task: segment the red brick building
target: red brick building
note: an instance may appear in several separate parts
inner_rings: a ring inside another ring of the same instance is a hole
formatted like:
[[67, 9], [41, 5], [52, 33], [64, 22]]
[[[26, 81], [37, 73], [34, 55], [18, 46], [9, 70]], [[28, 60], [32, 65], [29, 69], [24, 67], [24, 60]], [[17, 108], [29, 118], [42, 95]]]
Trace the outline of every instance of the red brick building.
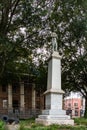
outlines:
[[5, 115], [17, 115], [17, 113], [20, 118], [28, 118], [32, 116], [33, 115], [35, 115], [39, 113], [41, 109], [44, 109], [44, 99], [43, 92], [37, 91], [35, 89], [35, 84], [29, 83], [19, 82], [21, 83], [16, 83], [5, 85], [0, 86], [0, 116]]
[[74, 96], [72, 97], [73, 96], [65, 98], [64, 101], [64, 109], [65, 109], [67, 114], [72, 116], [73, 117], [79, 117], [83, 115], [83, 100], [81, 96], [77, 95]]

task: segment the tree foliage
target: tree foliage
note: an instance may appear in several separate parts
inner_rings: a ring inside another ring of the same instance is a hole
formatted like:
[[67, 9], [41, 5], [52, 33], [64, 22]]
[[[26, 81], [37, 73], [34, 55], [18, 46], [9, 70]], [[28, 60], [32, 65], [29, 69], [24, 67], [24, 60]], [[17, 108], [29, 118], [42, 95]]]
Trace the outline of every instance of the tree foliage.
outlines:
[[8, 81], [9, 82], [15, 77], [21, 77], [17, 74], [20, 73], [30, 73], [30, 71], [29, 67], [32, 66], [32, 57], [33, 51], [34, 49], [43, 45], [42, 39], [44, 38], [39, 34], [41, 30], [43, 27], [43, 23], [42, 16], [43, 18], [46, 13], [44, 6], [45, 8], [45, 2], [44, 0], [42, 1], [43, 2], [30, 0], [31, 1], [25, 0], [2, 0], [0, 2], [0, 82]]
[[[66, 89], [68, 86], [68, 89], [72, 90], [75, 89], [74, 85], [71, 84], [75, 82], [71, 80], [74, 80], [79, 79], [76, 81], [80, 82], [81, 81], [81, 77], [84, 77], [82, 76], [80, 77], [79, 75], [83, 73], [85, 70], [85, 74], [87, 70], [86, 67], [86, 60], [87, 52], [86, 54], [87, 48], [87, 12], [86, 10], [87, 6], [87, 2], [82, 0], [81, 1], [75, 0], [65, 1], [67, 0], [61, 1], [63, 0], [58, 0], [60, 1], [55, 1], [53, 10], [51, 15], [49, 18], [50, 22], [49, 23], [50, 29], [51, 31], [55, 31], [58, 36], [58, 40], [57, 38], [58, 44], [58, 49], [60, 54], [62, 54], [62, 71], [63, 87]], [[76, 89], [79, 88], [79, 90], [83, 90], [77, 85]]]
[[62, 55], [63, 56], [62, 61], [62, 85], [63, 89], [67, 92], [74, 91], [80, 91], [85, 98], [86, 102], [86, 108], [87, 106], [87, 64], [86, 66], [87, 62], [87, 3], [85, 0], [83, 1], [72, 0], [70, 1], [64, 1], [58, 0], [60, 1], [57, 1], [53, 11], [51, 19], [52, 23], [50, 23], [51, 25], [51, 29], [56, 31], [55, 32], [58, 34], [58, 41], [59, 51]]
[[[86, 81], [87, 77], [87, 66], [86, 68], [87, 51], [87, 4], [86, 0], [57, 0], [41, 0], [43, 1], [38, 0], [38, 1], [33, 0], [27, 1], [29, 0], [6, 0], [2, 1], [2, 0], [0, 2], [0, 81], [8, 81], [8, 82], [15, 78], [20, 78], [21, 76], [20, 75], [24, 73], [29, 73], [28, 74], [32, 72], [39, 78], [37, 79], [36, 77], [36, 82], [41, 83], [41, 81], [44, 82], [42, 77], [46, 78], [47, 69], [42, 62], [40, 62], [43, 58], [45, 61], [47, 56], [48, 58], [51, 48], [50, 49], [51, 43], [51, 32], [55, 32], [58, 36], [57, 40], [58, 44], [58, 50], [61, 55], [62, 53], [62, 83], [63, 89], [70, 91], [72, 90], [76, 90], [80, 91], [83, 95], [83, 96], [87, 97], [87, 85]], [[39, 48], [46, 48], [47, 54], [43, 52], [43, 55], [41, 53], [37, 55], [37, 49]], [[38, 57], [37, 59], [35, 58]], [[36, 60], [38, 59], [39, 61]], [[38, 64], [39, 66], [36, 65]]]

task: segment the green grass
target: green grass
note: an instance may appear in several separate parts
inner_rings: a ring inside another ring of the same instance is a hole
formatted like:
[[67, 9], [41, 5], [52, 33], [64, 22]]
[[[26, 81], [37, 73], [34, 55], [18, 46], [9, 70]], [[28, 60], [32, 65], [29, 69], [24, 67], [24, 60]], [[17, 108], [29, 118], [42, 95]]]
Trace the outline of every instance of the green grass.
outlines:
[[0, 130], [5, 130], [5, 124], [1, 119], [0, 122]]
[[78, 118], [74, 119], [74, 120], [77, 126], [78, 125], [83, 125], [87, 126], [87, 119], [85, 118]]
[[38, 124], [36, 124], [34, 119], [25, 120], [21, 120], [20, 123], [20, 129], [18, 130], [87, 130], [87, 119], [82, 118], [79, 118], [75, 119], [75, 126], [71, 126], [61, 125], [55, 125], [45, 126]]

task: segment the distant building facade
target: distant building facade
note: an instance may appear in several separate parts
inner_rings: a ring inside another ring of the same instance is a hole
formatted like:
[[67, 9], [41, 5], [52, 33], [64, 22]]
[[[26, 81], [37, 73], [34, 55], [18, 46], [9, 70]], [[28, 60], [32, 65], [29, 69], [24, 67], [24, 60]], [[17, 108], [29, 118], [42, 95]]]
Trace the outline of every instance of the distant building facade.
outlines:
[[21, 83], [16, 83], [5, 85], [0, 86], [0, 116], [5, 115], [10, 115], [14, 114], [14, 115], [18, 114], [20, 118], [28, 118], [32, 116], [32, 115], [39, 114], [37, 113], [41, 111], [40, 110], [44, 109], [44, 99], [43, 92], [35, 90], [35, 84], [31, 83], [19, 82]]
[[84, 99], [79, 95], [81, 94], [75, 93], [73, 94], [72, 92], [70, 96], [65, 98], [64, 101], [64, 108], [66, 111], [67, 115], [71, 115], [73, 117], [80, 117], [84, 115], [85, 105]]

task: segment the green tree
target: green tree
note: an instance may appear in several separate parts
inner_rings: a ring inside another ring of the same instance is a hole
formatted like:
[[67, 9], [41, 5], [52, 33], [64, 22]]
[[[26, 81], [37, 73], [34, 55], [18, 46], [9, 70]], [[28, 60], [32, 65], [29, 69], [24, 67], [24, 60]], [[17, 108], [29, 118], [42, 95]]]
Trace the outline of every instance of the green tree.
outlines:
[[[62, 60], [62, 85], [64, 89], [69, 91], [73, 90], [80, 91], [87, 100], [87, 86], [86, 82], [87, 72], [86, 62], [87, 52], [87, 17], [87, 4], [86, 0], [54, 0], [56, 1], [48, 0], [44, 0], [40, 1], [30, 0], [31, 1], [25, 0], [5, 0], [3, 1], [1, 0], [0, 5], [0, 70], [1, 68], [0, 75], [0, 81], [5, 81], [3, 80], [10, 82], [15, 78], [20, 78], [22, 73], [30, 73], [32, 72], [37, 75], [36, 82], [41, 84], [41, 80], [44, 84], [42, 77], [46, 78], [46, 73], [43, 72], [47, 72], [46, 67], [44, 67], [44, 64], [40, 62], [43, 58], [43, 56], [50, 56], [45, 54], [40, 56], [38, 55], [36, 50], [43, 47], [47, 49], [49, 55], [51, 48], [50, 40], [51, 42], [51, 32], [55, 32], [58, 36], [57, 40], [58, 42], [58, 47], [59, 53], [61, 53], [63, 57]], [[33, 58], [38, 56], [38, 60], [39, 68], [38, 68], [37, 64], [32, 64], [35, 62]]]
[[0, 82], [11, 82], [13, 78], [20, 78], [20, 74], [26, 73], [30, 73], [31, 68], [30, 70], [29, 68], [32, 63], [32, 54], [34, 49], [43, 45], [42, 39], [44, 38], [39, 34], [41, 30], [44, 26], [43, 27], [42, 16], [43, 18], [46, 14], [45, 8], [45, 1], [43, 0], [42, 2], [38, 1], [30, 0], [31, 1], [25, 0], [2, 0], [0, 2]]
[[[83, 1], [72, 0], [70, 1], [63, 0], [65, 1], [60, 0], [58, 1], [56, 1], [53, 11], [53, 12], [50, 18], [50, 26], [51, 30], [56, 32], [58, 35], [58, 43], [59, 51], [62, 55], [63, 56], [62, 61], [62, 85], [63, 89], [67, 92], [74, 91], [80, 91], [85, 98], [86, 102], [86, 109], [84, 110], [87, 110], [87, 81], [86, 83], [87, 77], [87, 66], [86, 68], [87, 60], [87, 21], [87, 3], [85, 0]], [[85, 114], [87, 118], [86, 111], [85, 113]]]
[[[37, 83], [36, 89], [42, 91], [42, 92], [46, 91], [47, 87], [47, 62], [44, 62], [44, 64], [41, 60], [39, 66], [38, 65], [36, 70], [37, 70], [35, 81], [36, 85]], [[39, 87], [38, 88], [38, 86], [39, 86]]]

